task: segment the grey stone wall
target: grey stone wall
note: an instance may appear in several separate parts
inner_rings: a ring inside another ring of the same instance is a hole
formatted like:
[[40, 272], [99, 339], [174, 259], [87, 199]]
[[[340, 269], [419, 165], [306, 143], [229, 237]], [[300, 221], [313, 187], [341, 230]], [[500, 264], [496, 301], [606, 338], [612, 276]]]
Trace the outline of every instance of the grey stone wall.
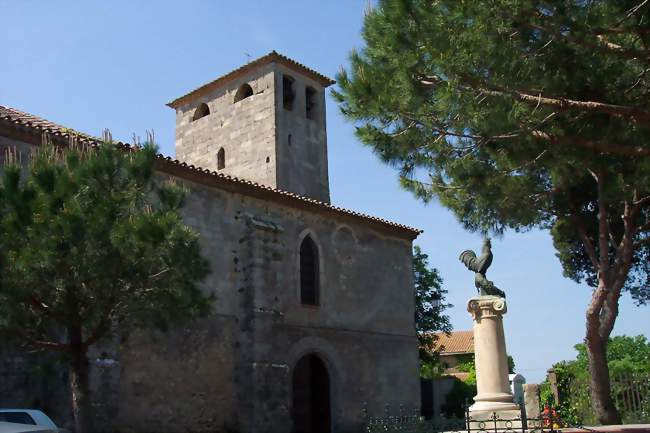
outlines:
[[[284, 190], [293, 192], [329, 203], [330, 199], [329, 192], [327, 149], [325, 97], [325, 89], [319, 84], [306, 76], [296, 73], [281, 65], [275, 65], [275, 73], [276, 99], [275, 104], [276, 122], [277, 174], [277, 187]], [[284, 75], [288, 75], [294, 79], [293, 87], [295, 94], [295, 100], [291, 111], [284, 108], [282, 98], [282, 79]], [[307, 85], [316, 91], [312, 119], [306, 117], [306, 91]]]
[[[325, 111], [325, 90], [319, 83], [277, 64], [269, 64], [252, 71], [240, 78], [226, 83], [207, 94], [195, 98], [176, 109], [176, 153], [177, 159], [199, 166], [320, 200], [329, 203], [329, 191]], [[288, 75], [294, 80], [293, 88], [296, 97], [291, 111], [283, 107], [283, 75]], [[306, 86], [315, 90], [313, 116], [309, 119], [306, 114]], [[233, 102], [239, 86], [248, 83], [255, 94], [238, 102]], [[193, 120], [197, 108], [204, 103], [208, 105], [210, 114], [197, 120]], [[218, 171], [217, 154], [222, 147], [225, 152], [225, 167]]]
[[68, 390], [68, 378], [67, 371], [62, 368], [55, 355], [42, 353], [28, 353], [17, 350], [9, 344], [0, 343], [0, 408], [32, 408], [41, 410], [48, 414], [58, 426], [71, 427], [71, 408]]
[[32, 147], [30, 144], [8, 138], [0, 135], [0, 173], [3, 166], [8, 162], [16, 162], [26, 164], [32, 151]]
[[[128, 340], [115, 342], [93, 352], [93, 388], [100, 431], [142, 432], [149, 431], [184, 432], [191, 431], [290, 432], [293, 368], [301, 357], [312, 352], [324, 361], [330, 378], [333, 432], [357, 432], [362, 422], [362, 406], [367, 401], [370, 414], [380, 412], [385, 405], [419, 407], [418, 359], [413, 321], [414, 298], [411, 268], [411, 242], [370, 228], [360, 219], [297, 209], [183, 180], [190, 189], [183, 219], [200, 233], [203, 251], [210, 261], [212, 272], [202, 285], [205, 292], [217, 295], [212, 316], [166, 334], [149, 332], [132, 334]], [[319, 307], [301, 305], [299, 295], [299, 244], [308, 233], [319, 247], [321, 295]], [[31, 404], [27, 395], [15, 404]], [[54, 418], [65, 417], [66, 413], [51, 413]], [[10, 397], [4, 404], [12, 406]], [[17, 378], [22, 367], [16, 367]]]
[[[276, 171], [274, 95], [275, 91], [273, 74], [270, 65], [250, 73], [238, 80], [232, 81], [218, 89], [178, 108], [176, 112], [176, 158], [217, 172], [217, 153], [222, 147], [225, 152], [225, 168], [219, 171], [227, 174], [256, 181], [265, 185], [276, 186]], [[239, 86], [246, 83], [252, 87], [254, 94], [238, 102], [233, 102]], [[197, 120], [193, 120], [196, 109], [205, 102], [210, 110], [210, 114]]]
[[[214, 270], [205, 283], [205, 290], [216, 294], [215, 313], [220, 316], [234, 315], [233, 347], [237, 415], [231, 425], [242, 431], [289, 431], [291, 424], [291, 377], [293, 365], [306, 353], [316, 353], [324, 360], [330, 373], [333, 423], [334, 431], [352, 431], [360, 425], [362, 404], [368, 400], [369, 410], [380, 411], [384, 404], [419, 406], [419, 387], [417, 353], [413, 325], [413, 297], [410, 242], [382, 235], [357, 223], [345, 222], [194, 184], [184, 210], [188, 223], [200, 232], [204, 250]], [[321, 306], [302, 306], [299, 300], [298, 252], [300, 243], [308, 233], [319, 246], [320, 258]], [[208, 346], [221, 343], [216, 340], [196, 349], [200, 359]], [[175, 370], [179, 382], [186, 386], [192, 381]], [[219, 388], [232, 389], [233, 385], [223, 378]], [[209, 385], [204, 380], [194, 392]], [[218, 417], [224, 412], [219, 410], [213, 416]], [[202, 362], [216, 364], [204, 358]], [[122, 377], [128, 382], [126, 371]]]
[[119, 384], [116, 390], [116, 403], [105, 408], [116, 413], [110, 422], [101, 426], [108, 430], [114, 429], [123, 432], [187, 432], [238, 431], [235, 367], [235, 338], [234, 318], [221, 315], [215, 315], [206, 319], [166, 333], [153, 332], [139, 333], [130, 337], [119, 347]]

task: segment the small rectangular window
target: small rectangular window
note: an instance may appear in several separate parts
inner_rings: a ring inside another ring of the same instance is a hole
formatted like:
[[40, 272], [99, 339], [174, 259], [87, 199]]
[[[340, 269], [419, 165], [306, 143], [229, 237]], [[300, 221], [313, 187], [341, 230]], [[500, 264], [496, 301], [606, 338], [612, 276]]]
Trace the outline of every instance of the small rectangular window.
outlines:
[[225, 168], [225, 152], [224, 148], [220, 148], [220, 149], [217, 154], [217, 169], [220, 170]]
[[308, 86], [305, 90], [306, 112], [306, 117], [309, 119], [315, 119], [316, 105], [316, 90]]
[[283, 105], [284, 109], [291, 111], [293, 110], [293, 106], [295, 98], [295, 93], [293, 87], [294, 79], [287, 75], [283, 75], [282, 88], [283, 101]]

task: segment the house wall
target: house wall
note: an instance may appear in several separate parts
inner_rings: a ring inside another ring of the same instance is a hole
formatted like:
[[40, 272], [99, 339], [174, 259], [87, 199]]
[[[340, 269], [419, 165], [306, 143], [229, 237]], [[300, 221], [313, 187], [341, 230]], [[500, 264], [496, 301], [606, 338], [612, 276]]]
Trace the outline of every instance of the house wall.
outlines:
[[461, 353], [451, 354], [439, 353], [440, 360], [446, 368], [454, 371], [458, 364], [463, 363], [471, 362], [473, 359], [473, 353]]

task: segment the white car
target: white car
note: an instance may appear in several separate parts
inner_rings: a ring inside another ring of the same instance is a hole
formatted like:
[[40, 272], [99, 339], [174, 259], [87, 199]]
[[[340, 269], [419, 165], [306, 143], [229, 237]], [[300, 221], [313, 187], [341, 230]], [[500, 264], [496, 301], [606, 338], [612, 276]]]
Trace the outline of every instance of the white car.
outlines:
[[[16, 430], [16, 432], [20, 431], [31, 432], [29, 431], [40, 432], [64, 432], [65, 430], [59, 429], [56, 425], [46, 414], [39, 410], [29, 409], [0, 409], [0, 424], [4, 425], [8, 429], [10, 428], [9, 424], [16, 426], [22, 425], [25, 430]], [[5, 433], [5, 431], [0, 426], [0, 433]], [[13, 430], [6, 430], [9, 432]], [[30, 430], [26, 428], [32, 428]]]
[[46, 427], [35, 425], [22, 424], [18, 423], [0, 421], [0, 433], [58, 433], [58, 429], [51, 429]]

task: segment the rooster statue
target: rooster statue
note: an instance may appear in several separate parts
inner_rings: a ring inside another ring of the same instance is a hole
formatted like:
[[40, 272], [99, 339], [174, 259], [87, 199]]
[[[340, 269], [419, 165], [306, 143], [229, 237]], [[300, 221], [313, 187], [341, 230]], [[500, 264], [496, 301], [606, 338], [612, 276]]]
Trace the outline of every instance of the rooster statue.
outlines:
[[491, 249], [491, 241], [487, 237], [484, 241], [481, 256], [477, 258], [476, 253], [471, 250], [466, 250], [461, 253], [459, 259], [467, 268], [475, 273], [475, 285], [481, 296], [491, 295], [505, 298], [505, 293], [499, 289], [490, 281], [486, 277], [486, 272], [492, 263], [493, 257]]

